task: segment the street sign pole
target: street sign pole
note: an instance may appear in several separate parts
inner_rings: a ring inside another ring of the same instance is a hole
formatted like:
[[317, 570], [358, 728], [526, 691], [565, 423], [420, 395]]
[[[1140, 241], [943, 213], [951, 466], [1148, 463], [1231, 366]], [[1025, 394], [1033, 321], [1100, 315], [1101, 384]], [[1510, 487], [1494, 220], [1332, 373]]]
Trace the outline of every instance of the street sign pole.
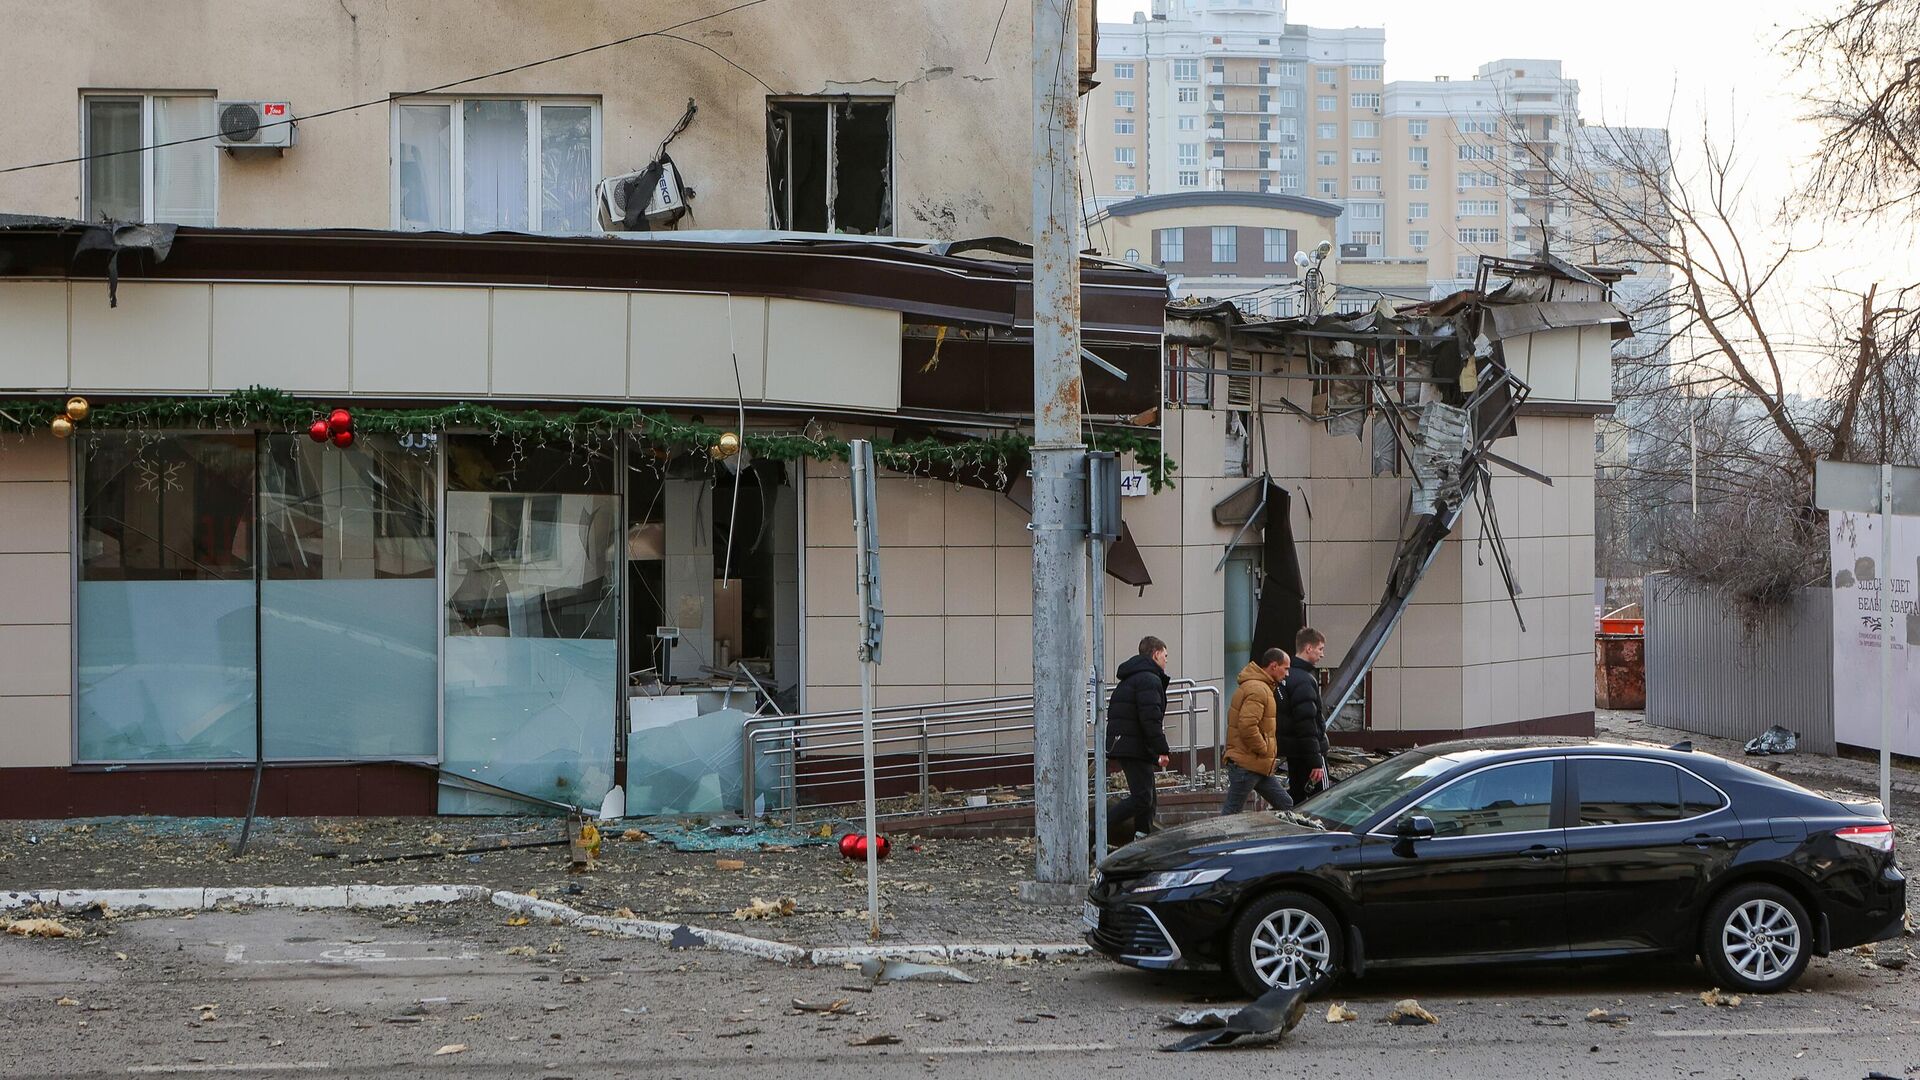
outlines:
[[879, 938], [878, 848], [874, 727], [874, 669], [880, 661], [883, 622], [879, 570], [874, 457], [871, 441], [853, 439], [849, 452], [855, 537], [856, 583], [861, 616], [860, 637], [857, 651], [861, 681], [862, 739], [866, 850], [867, 892], [870, 939]]

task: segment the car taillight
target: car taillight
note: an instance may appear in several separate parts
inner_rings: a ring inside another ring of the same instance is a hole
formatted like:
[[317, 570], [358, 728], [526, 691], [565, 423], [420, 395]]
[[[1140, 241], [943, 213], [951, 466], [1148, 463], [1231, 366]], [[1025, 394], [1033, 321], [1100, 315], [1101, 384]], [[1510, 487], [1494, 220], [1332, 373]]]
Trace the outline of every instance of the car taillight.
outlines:
[[1868, 847], [1878, 851], [1890, 853], [1894, 848], [1895, 833], [1892, 824], [1847, 827], [1836, 830], [1835, 837]]

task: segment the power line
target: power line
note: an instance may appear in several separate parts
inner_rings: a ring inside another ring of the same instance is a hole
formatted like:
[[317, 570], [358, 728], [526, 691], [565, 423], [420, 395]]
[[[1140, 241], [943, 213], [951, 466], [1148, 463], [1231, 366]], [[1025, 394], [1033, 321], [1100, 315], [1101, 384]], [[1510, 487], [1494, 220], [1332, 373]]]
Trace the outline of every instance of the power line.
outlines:
[[[654, 30], [639, 33], [549, 57], [417, 90], [385, 95], [378, 98], [260, 125], [262, 129], [332, 116], [391, 102], [395, 99], [430, 94], [620, 46], [651, 37], [670, 37], [689, 44], [700, 44], [676, 37], [670, 32], [765, 3], [770, 0], [743, 0], [728, 7]], [[77, 163], [210, 140], [220, 137], [217, 133], [123, 149], [82, 155], [30, 164], [0, 168], [0, 175]], [[734, 64], [738, 68], [758, 80], [757, 76]]]

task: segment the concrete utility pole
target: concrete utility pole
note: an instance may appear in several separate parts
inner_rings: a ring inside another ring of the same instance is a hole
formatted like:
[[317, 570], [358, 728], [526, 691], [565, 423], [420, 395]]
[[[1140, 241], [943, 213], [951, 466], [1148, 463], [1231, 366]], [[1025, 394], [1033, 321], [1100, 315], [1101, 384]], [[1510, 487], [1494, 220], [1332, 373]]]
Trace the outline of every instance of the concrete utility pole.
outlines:
[[1085, 574], [1085, 447], [1081, 440], [1080, 296], [1079, 249], [1080, 198], [1077, 181], [1078, 77], [1077, 0], [1032, 0], [1033, 152], [1032, 178], [1035, 441], [1032, 457], [1033, 609], [1036, 873], [1021, 895], [1034, 902], [1063, 903], [1076, 899], [1088, 878], [1087, 750], [1084, 727], [1085, 660], [1082, 591]]

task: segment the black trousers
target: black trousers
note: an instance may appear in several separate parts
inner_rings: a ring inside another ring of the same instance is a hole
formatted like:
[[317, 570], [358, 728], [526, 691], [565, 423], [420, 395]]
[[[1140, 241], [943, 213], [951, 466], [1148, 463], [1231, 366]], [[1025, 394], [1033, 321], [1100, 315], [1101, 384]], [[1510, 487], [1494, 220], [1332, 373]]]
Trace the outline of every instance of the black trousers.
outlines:
[[1286, 759], [1286, 766], [1289, 794], [1296, 806], [1316, 790], [1310, 783], [1309, 776], [1314, 769], [1322, 767], [1321, 759], [1316, 755], [1291, 756]]
[[1154, 782], [1155, 761], [1151, 759], [1121, 758], [1116, 760], [1124, 772], [1128, 788], [1128, 796], [1109, 807], [1109, 831], [1130, 840], [1136, 831], [1143, 834], [1152, 832], [1156, 797]]

